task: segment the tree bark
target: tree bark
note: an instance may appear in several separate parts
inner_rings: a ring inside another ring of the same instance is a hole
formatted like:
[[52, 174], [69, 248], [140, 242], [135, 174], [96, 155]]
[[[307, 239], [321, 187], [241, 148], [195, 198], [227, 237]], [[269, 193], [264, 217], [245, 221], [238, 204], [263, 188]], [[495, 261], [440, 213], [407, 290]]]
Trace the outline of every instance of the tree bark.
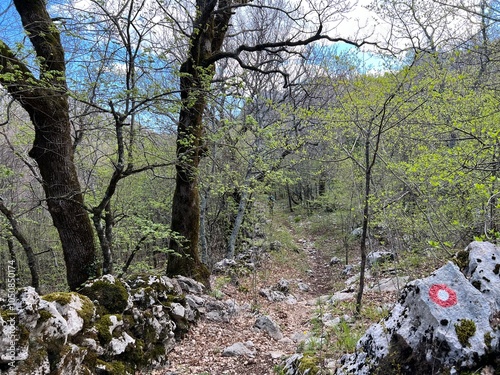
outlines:
[[[39, 277], [38, 270], [36, 264], [36, 257], [34, 252], [31, 246], [26, 238], [22, 232], [18, 222], [14, 215], [12, 211], [7, 208], [0, 197], [0, 212], [2, 212], [9, 222], [11, 226], [10, 230], [13, 236], [16, 238], [23, 248], [26, 254], [28, 262], [28, 267], [30, 271], [31, 277], [31, 286], [38, 292], [40, 292], [39, 285]], [[7, 239], [9, 249], [11, 257], [15, 255], [12, 238]], [[14, 257], [13, 260], [17, 260]]]
[[206, 266], [201, 262], [199, 254], [200, 202], [198, 189], [197, 170], [204, 151], [202, 117], [207, 104], [207, 90], [215, 73], [214, 66], [208, 61], [213, 55], [221, 50], [222, 45], [232, 13], [230, 0], [222, 1], [211, 0], [207, 1], [197, 0], [197, 11], [193, 23], [193, 30], [190, 40], [190, 47], [187, 58], [180, 68], [180, 87], [182, 106], [180, 112], [177, 133], [177, 146], [176, 185], [172, 205], [172, 216], [171, 229], [182, 236], [184, 240], [172, 239], [169, 246], [173, 252], [168, 256], [167, 275], [180, 274], [193, 277], [207, 285], [209, 284], [209, 272]]
[[[15, 0], [14, 4], [21, 18], [22, 24], [28, 35], [40, 62], [40, 76], [36, 79], [29, 68], [20, 61], [4, 43], [0, 41], [0, 78], [0, 82], [28, 113], [35, 129], [35, 139], [29, 154], [36, 162], [39, 168], [49, 211], [60, 238], [66, 266], [67, 280], [71, 290], [76, 290], [95, 273], [95, 247], [92, 226], [88, 215], [83, 206], [83, 198], [74, 162], [69, 114], [69, 107], [65, 75], [64, 50], [61, 43], [59, 33], [46, 9], [46, 2], [42, 0], [25, 1]], [[10, 73], [16, 76], [15, 80], [8, 79]]]

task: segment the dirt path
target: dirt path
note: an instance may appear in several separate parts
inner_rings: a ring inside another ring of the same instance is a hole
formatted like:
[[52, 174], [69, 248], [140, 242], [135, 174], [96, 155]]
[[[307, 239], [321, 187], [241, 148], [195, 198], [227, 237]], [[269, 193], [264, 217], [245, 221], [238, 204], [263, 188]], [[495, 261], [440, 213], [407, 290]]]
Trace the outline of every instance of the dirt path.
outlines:
[[[259, 277], [249, 277], [241, 279], [238, 287], [229, 284], [220, 289], [224, 293], [222, 300], [233, 299], [241, 306], [247, 306], [228, 323], [217, 323], [203, 319], [197, 324], [169, 355], [170, 365], [164, 369], [155, 371], [154, 375], [183, 375], [187, 374], [210, 375], [228, 374], [247, 375], [260, 375], [273, 374], [273, 368], [280, 363], [283, 356], [293, 354], [297, 347], [297, 338], [308, 333], [311, 329], [309, 321], [313, 316], [315, 308], [314, 299], [321, 295], [332, 293], [332, 271], [325, 256], [315, 246], [310, 238], [296, 239], [299, 254], [309, 269], [306, 274], [298, 272], [296, 268], [284, 262], [267, 260], [259, 271]], [[291, 292], [297, 299], [297, 303], [291, 304], [284, 302], [270, 302], [257, 293], [262, 288], [268, 288], [276, 284], [281, 279], [289, 280]], [[260, 314], [269, 315], [281, 328], [284, 338], [278, 341], [271, 338], [261, 331], [253, 328], [256, 318]], [[223, 349], [237, 342], [247, 342], [252, 341], [255, 352], [254, 357], [222, 357]], [[301, 291], [298, 287], [299, 281], [309, 285], [309, 292]]]

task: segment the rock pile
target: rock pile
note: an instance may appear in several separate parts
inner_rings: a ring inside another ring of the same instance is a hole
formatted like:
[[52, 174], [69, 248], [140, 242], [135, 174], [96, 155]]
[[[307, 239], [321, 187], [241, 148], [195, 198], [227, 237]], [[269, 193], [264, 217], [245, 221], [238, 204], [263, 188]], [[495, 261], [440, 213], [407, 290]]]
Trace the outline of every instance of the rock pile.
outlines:
[[14, 301], [0, 303], [0, 372], [12, 375], [36, 374], [40, 375], [52, 373], [57, 369], [57, 374], [133, 374], [139, 369], [153, 368], [165, 365], [168, 353], [175, 346], [175, 342], [201, 314], [209, 314], [215, 311], [214, 316], [223, 319], [239, 308], [232, 302], [219, 303], [205, 294], [203, 285], [191, 279], [183, 277], [171, 278], [145, 275], [126, 281], [107, 275], [86, 284], [79, 293], [56, 293], [40, 296], [30, 287], [21, 289]]

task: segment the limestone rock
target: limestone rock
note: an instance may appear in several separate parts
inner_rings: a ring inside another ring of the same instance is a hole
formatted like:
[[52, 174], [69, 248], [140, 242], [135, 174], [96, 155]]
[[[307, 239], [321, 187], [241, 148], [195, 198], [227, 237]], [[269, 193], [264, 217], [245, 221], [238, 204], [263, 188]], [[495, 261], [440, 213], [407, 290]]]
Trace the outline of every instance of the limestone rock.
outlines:
[[231, 317], [237, 314], [239, 310], [239, 306], [237, 304], [234, 300], [228, 300], [224, 302], [213, 299], [207, 298], [205, 305], [205, 317], [209, 320], [228, 323], [230, 321]]
[[342, 271], [342, 274], [345, 276], [350, 276], [352, 273], [354, 269], [355, 268], [351, 265], [346, 265]]
[[[191, 295], [191, 304], [187, 302], [181, 286], [197, 293], [203, 291], [202, 285], [188, 278], [173, 279], [148, 275], [138, 276], [128, 281], [107, 275], [89, 282], [82, 288], [82, 294], [61, 292], [40, 296], [30, 287], [21, 289], [15, 299], [15, 311], [0, 315], [0, 347], [9, 347], [13, 333], [17, 338], [14, 356], [8, 351], [0, 351], [0, 370], [4, 371], [14, 359], [14, 367], [9, 369], [8, 375], [38, 374], [43, 375], [55, 373], [52, 369], [57, 369], [57, 374], [87, 374], [98, 373], [131, 375], [140, 369], [150, 369], [166, 364], [166, 354], [175, 346], [175, 336], [181, 334], [200, 314], [192, 305], [205, 305], [205, 300], [197, 295]], [[10, 313], [15, 317], [12, 331], [9, 319]], [[0, 309], [7, 310], [1, 303]]]
[[242, 356], [253, 357], [256, 353], [256, 351], [252, 342], [250, 341], [249, 341], [245, 343], [239, 342], [238, 342], [228, 347], [224, 348], [222, 352], [222, 356], [226, 356], [230, 357], [235, 356]]
[[179, 275], [175, 277], [175, 278], [183, 292], [186, 294], [192, 294], [199, 295], [203, 294], [205, 288], [203, 284], [190, 278]]
[[464, 250], [469, 253], [468, 259], [469, 261], [465, 273], [473, 286], [479, 290], [488, 301], [492, 309], [496, 311], [500, 311], [500, 249], [492, 243], [486, 242], [480, 242], [474, 241]]
[[228, 270], [237, 266], [237, 262], [233, 259], [225, 258], [220, 261], [215, 263], [214, 265], [213, 272], [214, 274], [227, 272]]
[[341, 260], [337, 257], [332, 257], [330, 260], [329, 265], [331, 266], [336, 265], [341, 263]]
[[280, 292], [284, 293], [285, 295], [289, 293], [290, 291], [289, 281], [284, 279], [281, 279], [274, 287], [273, 289]]
[[256, 319], [256, 322], [254, 323], [254, 327], [261, 330], [265, 331], [269, 336], [276, 340], [280, 340], [284, 337], [279, 327], [270, 317], [266, 315], [262, 315]]
[[[500, 336], [499, 331], [490, 326], [490, 319], [497, 314], [498, 299], [495, 292], [491, 292], [491, 288], [498, 285], [498, 277], [495, 273], [495, 265], [500, 257], [498, 250], [494, 245], [474, 243], [469, 246], [470, 263], [467, 268], [467, 274], [472, 282], [479, 280], [481, 284], [479, 290], [473, 286], [456, 265], [450, 262], [426, 278], [411, 282], [403, 289], [400, 299], [386, 319], [370, 327], [358, 343], [354, 354], [344, 356], [341, 361], [342, 366], [335, 374], [373, 374], [376, 369], [382, 373], [394, 373], [397, 365], [401, 374], [454, 372], [475, 369], [488, 358], [498, 357]], [[489, 275], [488, 281], [481, 278], [484, 275]]]
[[308, 284], [302, 282], [298, 282], [297, 286], [300, 291], [304, 292], [308, 292], [310, 288]]
[[375, 252], [370, 252], [367, 256], [367, 263], [370, 268], [375, 266], [380, 265], [386, 262], [394, 260], [394, 255], [392, 252], [384, 251], [373, 251]]
[[400, 277], [396, 276], [392, 277], [385, 278], [371, 282], [369, 284], [366, 290], [370, 292], [370, 291], [383, 292], [391, 292], [401, 290], [404, 286], [409, 280], [409, 278], [405, 276]]

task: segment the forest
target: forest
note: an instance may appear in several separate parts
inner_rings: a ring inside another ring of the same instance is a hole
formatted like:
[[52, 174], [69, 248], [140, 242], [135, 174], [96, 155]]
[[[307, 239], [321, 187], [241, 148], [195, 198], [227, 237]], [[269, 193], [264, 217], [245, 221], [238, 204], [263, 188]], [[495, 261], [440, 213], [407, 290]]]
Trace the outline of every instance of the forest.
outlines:
[[495, 242], [500, 235], [500, 96], [496, 85], [500, 54], [498, 2], [492, 0], [462, 1], [376, 0], [359, 4], [344, 1], [298, 0], [111, 0], [12, 0], [0, 4], [0, 289], [6, 289], [9, 262], [16, 262], [19, 287], [29, 285], [44, 293], [60, 290], [78, 290], [85, 281], [106, 273], [120, 276], [143, 273], [191, 276], [206, 284], [214, 264], [224, 258], [232, 258], [251, 245], [256, 231], [278, 211], [300, 210], [307, 215], [331, 214], [331, 233], [348, 242], [351, 231], [360, 229], [361, 262], [366, 260], [368, 238], [375, 238], [393, 253], [408, 254], [438, 249], [451, 254], [476, 238]]

